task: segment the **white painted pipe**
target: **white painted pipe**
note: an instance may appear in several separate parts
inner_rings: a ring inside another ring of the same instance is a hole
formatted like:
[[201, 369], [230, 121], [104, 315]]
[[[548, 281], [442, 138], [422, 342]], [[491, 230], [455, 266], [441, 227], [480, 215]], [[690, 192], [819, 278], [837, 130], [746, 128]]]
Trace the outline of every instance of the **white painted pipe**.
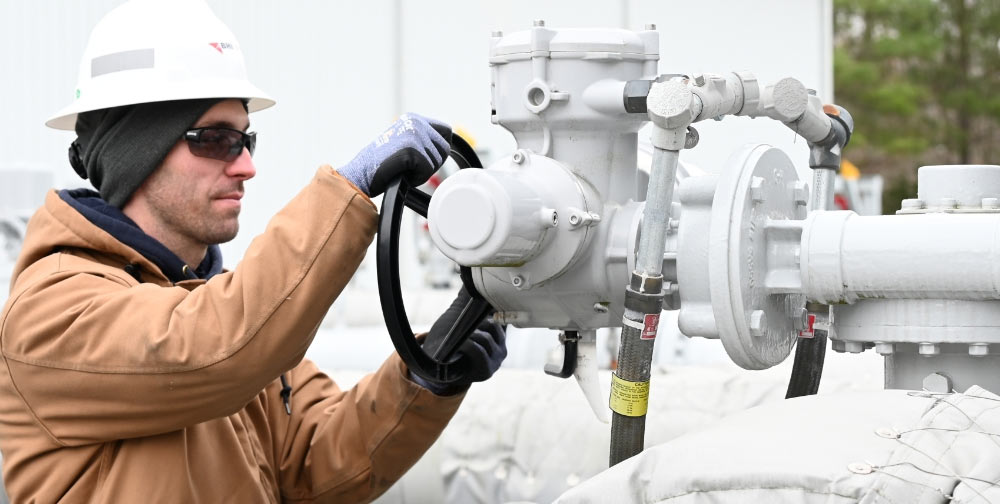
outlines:
[[936, 213], [889, 216], [860, 216], [848, 210], [812, 213], [803, 226], [799, 261], [803, 293], [811, 300], [831, 304], [881, 298], [990, 300], [1000, 298], [1000, 214], [973, 213]]

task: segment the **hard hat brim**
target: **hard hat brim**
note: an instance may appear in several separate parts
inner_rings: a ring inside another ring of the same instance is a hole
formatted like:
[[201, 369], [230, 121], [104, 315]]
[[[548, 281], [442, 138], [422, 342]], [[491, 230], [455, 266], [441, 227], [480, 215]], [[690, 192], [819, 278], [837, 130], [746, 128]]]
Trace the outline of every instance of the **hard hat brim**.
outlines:
[[134, 93], [119, 93], [112, 97], [82, 97], [58, 112], [46, 121], [45, 125], [51, 128], [63, 130], [75, 130], [77, 115], [84, 112], [142, 103], [209, 98], [231, 98], [248, 100], [248, 111], [252, 113], [275, 105], [276, 101], [258, 88], [247, 82], [220, 81], [215, 85], [207, 85], [203, 80], [191, 86], [178, 85], [172, 86], [170, 93], [157, 92], [154, 97], [141, 90]]

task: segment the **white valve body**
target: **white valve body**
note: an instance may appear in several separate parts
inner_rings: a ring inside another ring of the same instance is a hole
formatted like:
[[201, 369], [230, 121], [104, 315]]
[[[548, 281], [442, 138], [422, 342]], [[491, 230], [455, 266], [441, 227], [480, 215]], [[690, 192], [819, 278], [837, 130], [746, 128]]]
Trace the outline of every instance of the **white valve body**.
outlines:
[[648, 121], [646, 114], [628, 114], [623, 109], [623, 91], [626, 81], [655, 77], [659, 48], [658, 32], [608, 29], [552, 29], [537, 25], [533, 29], [492, 38], [491, 54], [493, 121], [514, 133], [519, 150], [481, 170], [464, 170], [447, 178], [436, 190], [428, 211], [429, 228], [436, 247], [457, 263], [472, 267], [476, 287], [499, 312], [504, 321], [518, 326], [582, 330], [621, 326], [625, 286], [632, 267], [642, 207], [637, 178], [638, 129]]

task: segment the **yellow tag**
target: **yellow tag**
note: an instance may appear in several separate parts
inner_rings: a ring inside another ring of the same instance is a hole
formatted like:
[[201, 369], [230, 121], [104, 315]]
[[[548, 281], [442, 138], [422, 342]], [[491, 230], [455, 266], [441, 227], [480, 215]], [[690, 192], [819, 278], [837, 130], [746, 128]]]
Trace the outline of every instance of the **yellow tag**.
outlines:
[[610, 398], [609, 405], [613, 411], [621, 415], [635, 417], [646, 415], [648, 407], [649, 382], [633, 382], [622, 379], [613, 373], [612, 377]]

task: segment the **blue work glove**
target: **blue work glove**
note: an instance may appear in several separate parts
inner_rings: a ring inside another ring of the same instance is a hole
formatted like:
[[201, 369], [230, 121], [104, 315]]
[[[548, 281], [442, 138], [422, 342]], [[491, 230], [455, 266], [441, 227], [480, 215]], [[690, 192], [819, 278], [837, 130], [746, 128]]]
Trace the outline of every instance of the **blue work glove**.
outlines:
[[341, 174], [371, 198], [381, 194], [394, 179], [403, 176], [413, 186], [424, 183], [444, 162], [450, 152], [451, 128], [446, 124], [410, 113], [401, 115], [399, 119], [367, 146], [350, 162], [337, 170]]
[[[451, 395], [465, 391], [474, 382], [485, 381], [495, 373], [507, 355], [504, 328], [490, 316], [486, 316], [455, 353], [468, 362], [467, 373], [463, 381], [444, 384], [431, 381], [410, 372], [410, 379], [437, 395]], [[430, 355], [442, 344], [449, 330], [458, 319], [464, 307], [471, 298], [463, 287], [450, 307], [434, 322], [422, 345], [424, 351]]]

